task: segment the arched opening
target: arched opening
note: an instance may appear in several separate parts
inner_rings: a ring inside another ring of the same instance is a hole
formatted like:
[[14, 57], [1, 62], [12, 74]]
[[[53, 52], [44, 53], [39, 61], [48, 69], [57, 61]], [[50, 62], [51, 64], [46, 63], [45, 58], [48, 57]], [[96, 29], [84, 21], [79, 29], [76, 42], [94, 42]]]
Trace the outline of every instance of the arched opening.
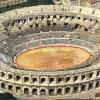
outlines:
[[70, 81], [70, 77], [67, 77], [66, 80], [66, 82]]
[[8, 79], [11, 79], [13, 76], [10, 74], [8, 74]]
[[8, 89], [9, 91], [13, 91], [13, 86], [12, 85], [8, 85]]
[[47, 25], [50, 26], [51, 25], [51, 21], [49, 20], [47, 20]]
[[30, 28], [34, 27], [32, 26], [34, 25], [30, 25]]
[[37, 89], [33, 89], [32, 92], [33, 95], [37, 95]]
[[21, 79], [20, 76], [17, 75], [16, 77], [16, 81], [19, 81]]
[[35, 26], [38, 27], [40, 25], [36, 23], [35, 22]]
[[46, 90], [45, 89], [41, 89], [40, 94], [41, 95], [46, 95]]
[[20, 93], [21, 92], [21, 88], [20, 87], [16, 87], [16, 93]]
[[57, 25], [58, 24], [53, 22], [53, 25]]
[[82, 80], [86, 79], [85, 78], [85, 74], [82, 75]]
[[78, 76], [74, 76], [74, 81], [77, 81], [78, 80]]
[[6, 89], [6, 87], [4, 83], [1, 83], [1, 88]]
[[83, 85], [81, 87], [81, 91], [85, 91], [86, 87], [87, 86]]
[[73, 93], [77, 93], [78, 91], [78, 86], [75, 86], [73, 89]]
[[56, 18], [56, 15], [53, 15], [53, 18]]
[[49, 84], [53, 82], [54, 80], [54, 78], [50, 78], [49, 80]]
[[84, 28], [84, 31], [88, 31], [88, 29], [86, 28]]
[[58, 88], [57, 91], [57, 95], [62, 95], [62, 88]]
[[58, 83], [62, 82], [62, 78], [58, 78], [57, 84]]
[[0, 74], [1, 77], [4, 77], [5, 75], [4, 71], [3, 73], [2, 71]]
[[80, 20], [82, 18], [79, 17], [76, 19]]
[[41, 78], [41, 84], [45, 82], [47, 80], [45, 78]]
[[93, 89], [93, 83], [90, 83], [88, 87], [89, 90]]
[[30, 22], [32, 19], [33, 18], [29, 18]]
[[28, 88], [24, 88], [24, 94], [28, 95], [29, 93], [29, 89]]
[[79, 24], [75, 24], [74, 28], [77, 29], [79, 26]]
[[99, 76], [100, 75], [100, 71], [97, 71], [97, 76]]
[[86, 19], [87, 18], [83, 18], [84, 22]]
[[29, 82], [29, 78], [28, 77], [24, 77], [24, 82]]
[[89, 73], [89, 78], [92, 78], [93, 74], [94, 73]]
[[98, 80], [96, 83], [96, 88], [100, 87], [100, 82]]
[[33, 82], [34, 84], [37, 80], [37, 78], [33, 78]]
[[49, 95], [54, 95], [54, 89], [49, 89]]
[[67, 22], [63, 22], [65, 23], [63, 24], [67, 26], [69, 24]]
[[65, 90], [65, 94], [69, 94], [70, 92], [70, 87], [66, 87]]

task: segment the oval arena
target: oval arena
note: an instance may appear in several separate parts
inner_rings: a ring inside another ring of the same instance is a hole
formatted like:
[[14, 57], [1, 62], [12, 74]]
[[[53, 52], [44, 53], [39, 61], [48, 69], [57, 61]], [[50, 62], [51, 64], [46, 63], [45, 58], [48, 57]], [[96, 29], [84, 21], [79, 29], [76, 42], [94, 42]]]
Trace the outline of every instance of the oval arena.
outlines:
[[47, 5], [43, 6], [27, 7], [24, 8], [13, 10], [0, 14], [0, 36], [1, 34], [0, 43], [0, 90], [4, 92], [8, 92], [18, 98], [29, 99], [67, 99], [65, 98], [72, 99], [80, 99], [78, 98], [87, 99], [96, 99], [96, 94], [100, 89], [100, 37], [99, 33], [100, 23], [100, 14], [99, 16], [100, 11], [89, 8], [77, 6], [69, 7], [62, 5]]

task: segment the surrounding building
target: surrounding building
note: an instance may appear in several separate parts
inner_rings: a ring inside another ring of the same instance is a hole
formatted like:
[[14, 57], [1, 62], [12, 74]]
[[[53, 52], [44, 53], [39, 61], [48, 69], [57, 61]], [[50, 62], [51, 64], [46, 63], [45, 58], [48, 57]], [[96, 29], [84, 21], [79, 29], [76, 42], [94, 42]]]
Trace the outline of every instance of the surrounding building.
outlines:
[[0, 8], [4, 7], [9, 6], [20, 4], [24, 2], [27, 2], [29, 0], [0, 0]]
[[100, 10], [100, 0], [53, 0], [55, 4], [61, 4], [65, 5], [68, 4], [78, 6], [84, 6], [88, 7], [99, 8]]

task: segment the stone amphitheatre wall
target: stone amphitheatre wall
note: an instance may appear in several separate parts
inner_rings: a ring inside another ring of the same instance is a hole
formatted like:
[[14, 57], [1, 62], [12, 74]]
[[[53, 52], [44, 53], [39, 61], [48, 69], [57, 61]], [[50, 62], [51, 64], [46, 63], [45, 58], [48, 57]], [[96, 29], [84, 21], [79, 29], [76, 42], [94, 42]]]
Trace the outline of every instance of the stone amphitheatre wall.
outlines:
[[70, 70], [66, 72], [61, 71], [59, 72], [52, 72], [48, 73], [46, 72], [42, 73], [38, 72], [34, 73], [32, 72], [28, 72], [28, 71], [24, 73], [24, 71], [19, 71], [17, 68], [16, 71], [11, 68], [7, 67], [7, 65], [2, 64], [2, 69], [0, 69], [0, 79], [1, 77], [0, 85], [0, 89], [4, 91], [8, 91], [16, 95], [20, 96], [29, 96], [27, 95], [36, 96], [34, 95], [39, 96], [39, 95], [43, 96], [47, 95], [46, 96], [67, 95], [72, 94], [85, 92], [92, 91], [99, 87], [100, 85], [100, 79], [99, 81], [100, 75], [100, 69], [98, 69], [99, 64], [94, 66], [91, 66], [91, 68], [86, 67], [88, 68], [77, 69], [77, 71], [73, 70]]
[[[13, 67], [15, 66], [11, 64], [11, 65], [4, 63], [0, 61], [0, 80], [1, 78], [0, 85], [0, 89], [4, 91], [8, 91], [13, 94], [19, 96], [29, 96], [29, 95], [38, 97], [39, 96], [56, 96], [58, 95], [63, 96], [67, 96], [71, 94], [71, 95], [77, 93], [81, 93], [95, 90], [96, 89], [100, 86], [100, 79], [99, 81], [100, 75], [100, 70], [99, 68], [100, 64], [93, 65], [91, 64], [86, 67], [77, 69], [77, 70], [75, 69], [63, 71], [51, 71], [53, 72], [46, 71], [48, 72], [44, 71], [42, 72], [41, 70], [40, 72], [32, 71], [21, 70]], [[5, 44], [7, 42], [3, 41], [1, 41]], [[79, 45], [79, 42], [76, 42], [77, 45]], [[26, 42], [25, 48], [27, 46], [28, 46]], [[30, 39], [31, 38], [28, 38], [28, 42]], [[13, 43], [16, 45], [19, 45], [17, 44]], [[20, 36], [19, 39], [21, 38]], [[37, 35], [38, 37], [38, 34]], [[60, 37], [59, 38], [60, 40]], [[21, 48], [22, 50], [22, 47]]]
[[[25, 45], [19, 46], [22, 51], [23, 46], [24, 47], [28, 47], [29, 48], [31, 44], [29, 46], [27, 41], [31, 40], [31, 42], [34, 42], [35, 39], [39, 39], [48, 38], [68, 38], [74, 40], [87, 41], [87, 45], [86, 42], [82, 42], [76, 41], [78, 45], [82, 45], [84, 48], [85, 44], [86, 44], [86, 47], [91, 48], [95, 51], [94, 45], [95, 45], [99, 48], [99, 41], [98, 41], [90, 35], [88, 36], [84, 34], [84, 35], [73, 35], [65, 33], [61, 34], [63, 32], [59, 32], [59, 34], [61, 35], [53, 35], [52, 30], [49, 30], [49, 33], [47, 35], [46, 32], [40, 32], [39, 34], [42, 34], [42, 36], [37, 34], [37, 35], [33, 34], [28, 36], [28, 35], [23, 39], [21, 36], [21, 34], [25, 33], [29, 34], [29, 31], [23, 30], [26, 28], [25, 27], [30, 30], [31, 26], [29, 26], [35, 24], [36, 27], [38, 25], [35, 23], [41, 24], [41, 21], [39, 23], [39, 16], [41, 20], [43, 15], [43, 18], [44, 22], [46, 18], [48, 16], [49, 21], [53, 20], [53, 24], [58, 23], [54, 20], [58, 17], [54, 15], [58, 15], [59, 18], [60, 16], [60, 22], [63, 22], [63, 15], [65, 19], [65, 15], [67, 20], [68, 17], [67, 23], [71, 23], [72, 26], [74, 21], [75, 25], [77, 21], [80, 26], [84, 25], [86, 31], [89, 27], [91, 30], [91, 32], [95, 32], [95, 30], [99, 28], [100, 16], [100, 11], [88, 8], [80, 7], [66, 7], [62, 5], [61, 6], [57, 5], [52, 6], [48, 5], [46, 6], [28, 7], [20, 9], [18, 9], [10, 11], [0, 14], [0, 34], [5, 33], [8, 31], [11, 31], [8, 33], [12, 34], [15, 33], [19, 35], [15, 41], [13, 37], [13, 36], [8, 38], [4, 40], [1, 41], [0, 46], [0, 56], [2, 56], [0, 59], [0, 90], [7, 92], [7, 91], [17, 96], [29, 97], [30, 96], [34, 97], [43, 96], [65, 96], [72, 95], [78, 93], [82, 93], [86, 92], [87, 93], [91, 91], [95, 91], [96, 89], [100, 88], [100, 64], [99, 57], [97, 58], [97, 62], [95, 59], [95, 64], [91, 60], [88, 64], [82, 65], [86, 67], [81, 67], [81, 65], [78, 66], [82, 68], [80, 68], [68, 70], [62, 71], [64, 70], [58, 71], [28, 71], [21, 69], [16, 68], [14, 64], [7, 61], [12, 59], [7, 56], [13, 55], [12, 52], [8, 52], [16, 45], [17, 46], [25, 41]], [[13, 27], [17, 27], [17, 31], [12, 31]], [[19, 52], [15, 51], [18, 49], [13, 49], [14, 54]], [[29, 37], [34, 36], [34, 40], [33, 40]], [[47, 21], [46, 24], [44, 23], [45, 26], [47, 26]], [[83, 30], [79, 30], [80, 33]], [[9, 47], [6, 45], [10, 44]], [[23, 25], [23, 20], [25, 21]], [[23, 26], [26, 26], [22, 29], [22, 28]], [[21, 41], [17, 41], [20, 40], [21, 38]]]
[[[67, 26], [67, 29], [71, 28], [72, 30], [76, 27], [78, 27], [79, 31], [89, 31], [93, 32], [97, 29], [99, 28], [99, 23], [100, 11], [96, 9], [96, 10], [94, 9], [82, 7], [75, 7], [77, 6], [72, 7], [68, 7], [61, 5], [48, 5], [44, 6], [40, 5], [42, 6], [31, 7], [27, 7], [20, 9], [18, 9], [6, 12], [2, 14], [0, 14], [0, 22], [1, 30], [7, 31], [12, 33], [14, 34], [18, 33], [21, 34], [19, 33], [26, 30], [26, 34], [28, 30], [27, 29], [32, 29], [32, 30], [34, 32], [39, 32], [42, 26], [42, 25], [46, 26], [50, 26], [51, 23], [53, 26], [48, 30], [47, 31], [54, 29], [52, 28], [53, 27], [59, 24], [62, 25], [68, 25], [69, 23], [69, 26]], [[38, 31], [34, 30], [32, 28], [36, 27]], [[61, 26], [60, 30], [62, 28]], [[46, 31], [46, 27], [45, 28]]]

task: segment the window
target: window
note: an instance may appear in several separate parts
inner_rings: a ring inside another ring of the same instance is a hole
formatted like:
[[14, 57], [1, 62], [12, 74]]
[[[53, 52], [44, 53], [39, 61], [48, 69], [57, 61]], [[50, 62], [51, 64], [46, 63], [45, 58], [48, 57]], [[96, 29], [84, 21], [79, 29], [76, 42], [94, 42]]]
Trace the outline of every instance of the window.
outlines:
[[12, 85], [8, 85], [8, 89], [11, 91], [13, 91], [13, 86]]
[[68, 87], [66, 88], [65, 89], [65, 94], [71, 93], [70, 92], [70, 88]]
[[57, 95], [61, 95], [62, 94], [62, 90], [63, 89], [59, 88], [57, 90]]
[[97, 71], [97, 76], [99, 76], [100, 75], [100, 71]]
[[96, 88], [100, 87], [100, 82], [98, 80], [96, 83]]
[[16, 92], [20, 92], [21, 90], [21, 88], [20, 87], [16, 87]]
[[24, 94], [28, 94], [27, 95], [29, 94], [29, 89], [28, 88], [24, 88]]
[[5, 89], [6, 87], [4, 83], [1, 83], [1, 88]]
[[45, 89], [41, 89], [40, 94], [41, 95], [46, 95], [46, 93]]
[[0, 74], [1, 77], [4, 77], [5, 75], [4, 71], [3, 73], [2, 71]]
[[34, 84], [37, 80], [37, 78], [33, 78], [33, 82]]
[[78, 80], [78, 76], [74, 76], [74, 81], [77, 81]]
[[49, 81], [49, 83], [52, 83], [54, 80], [54, 78], [50, 78]]
[[41, 78], [41, 83], [44, 83], [46, 81], [45, 78]]
[[92, 78], [93, 74], [94, 73], [89, 73], [89, 78]]
[[29, 78], [28, 77], [24, 77], [24, 82], [28, 82], [29, 80]]
[[67, 77], [66, 80], [66, 82], [70, 81], [70, 77]]
[[19, 81], [21, 79], [20, 76], [17, 75], [16, 77], [16, 81]]
[[54, 89], [49, 89], [49, 95], [54, 95]]
[[84, 80], [86, 76], [84, 73], [82, 76], [82, 80]]
[[12, 77], [12, 75], [10, 74], [8, 74], [8, 79], [11, 79]]
[[73, 93], [77, 93], [78, 91], [78, 86], [75, 86], [73, 89]]
[[93, 83], [90, 83], [88, 88], [89, 90], [93, 89]]
[[81, 87], [81, 91], [85, 91], [85, 87], [87, 86], [83, 85]]
[[33, 89], [32, 92], [33, 95], [37, 95], [37, 89]]
[[58, 82], [59, 84], [62, 80], [62, 78], [58, 78], [57, 84]]

